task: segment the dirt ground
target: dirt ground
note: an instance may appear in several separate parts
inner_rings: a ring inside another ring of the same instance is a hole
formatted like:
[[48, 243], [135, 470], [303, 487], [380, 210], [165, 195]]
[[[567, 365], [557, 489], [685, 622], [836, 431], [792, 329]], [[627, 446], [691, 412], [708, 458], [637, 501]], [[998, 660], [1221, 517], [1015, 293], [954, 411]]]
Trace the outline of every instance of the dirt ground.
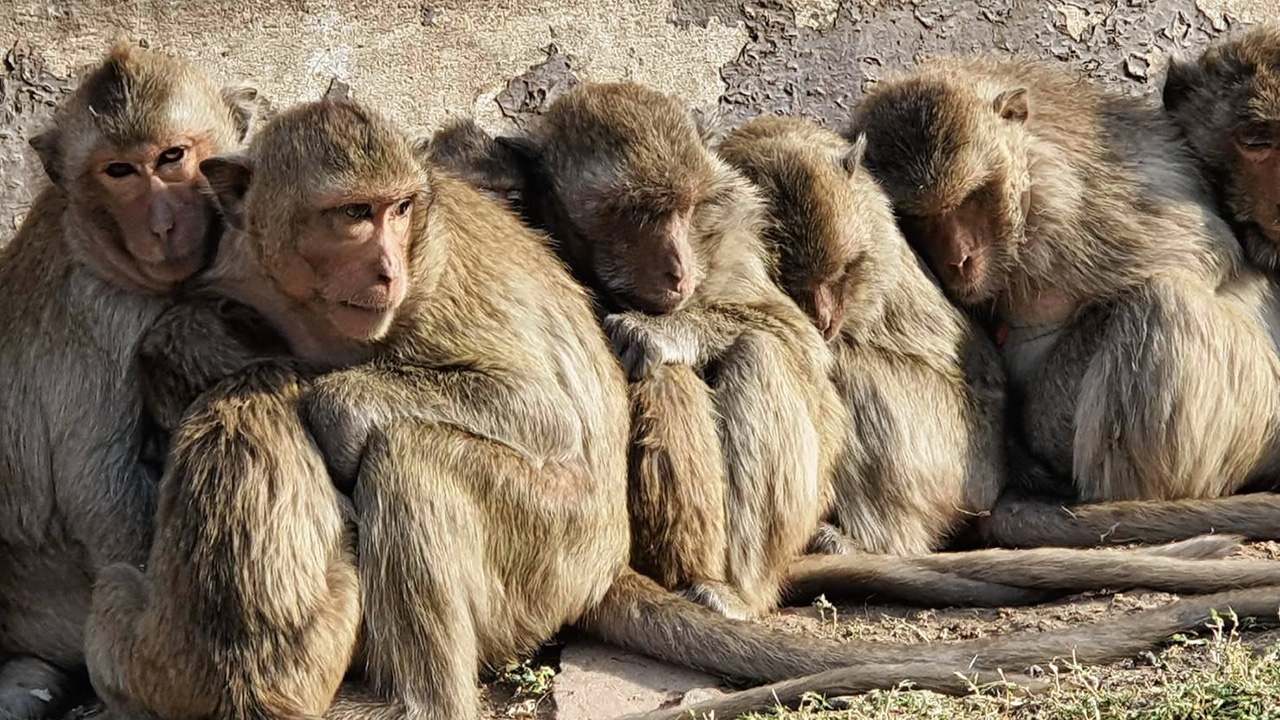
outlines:
[[[903, 692], [892, 698], [883, 697], [863, 703], [877, 708], [784, 714], [786, 720], [887, 717], [1037, 717], [1075, 717], [1079, 706], [1081, 718], [1139, 717], [1144, 718], [1175, 718], [1264, 717], [1255, 711], [1229, 712], [1232, 701], [1214, 704], [1210, 713], [1163, 707], [1125, 714], [1105, 707], [1122, 697], [1121, 705], [1132, 705], [1135, 698], [1150, 697], [1177, 681], [1203, 685], [1206, 692], [1212, 691], [1211, 679], [1223, 663], [1221, 644], [1194, 639], [1172, 641], [1163, 651], [1125, 660], [1110, 666], [1082, 668], [1040, 668], [1048, 676], [1063, 672], [1060, 684], [1043, 699], [939, 699], [921, 700], [931, 693]], [[1126, 614], [1173, 601], [1175, 596], [1164, 593], [1133, 592], [1111, 595], [1081, 596], [1027, 608], [930, 610], [868, 603], [836, 604], [834, 613], [813, 607], [788, 608], [761, 621], [766, 625], [799, 635], [845, 640], [874, 640], [922, 643], [969, 639], [1017, 631], [1039, 632], [1111, 618], [1121, 623]], [[485, 685], [489, 704], [486, 720], [505, 718], [555, 719], [556, 711], [553, 695], [528, 696], [529, 683], [498, 680]], [[1245, 625], [1231, 641], [1261, 658], [1265, 650], [1280, 647], [1280, 628]], [[1236, 555], [1280, 560], [1280, 542], [1247, 544]], [[526, 665], [533, 667], [544, 666], [558, 670], [559, 645], [552, 644]], [[1264, 662], [1278, 663], [1273, 656]]]

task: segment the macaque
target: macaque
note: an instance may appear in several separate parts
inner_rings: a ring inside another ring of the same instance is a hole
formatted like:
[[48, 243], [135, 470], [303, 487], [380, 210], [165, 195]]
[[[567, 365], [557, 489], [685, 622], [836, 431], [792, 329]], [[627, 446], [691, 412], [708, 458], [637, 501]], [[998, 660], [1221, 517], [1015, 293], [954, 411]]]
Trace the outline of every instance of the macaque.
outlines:
[[0, 565], [0, 717], [26, 719], [58, 714], [83, 684], [83, 631], [96, 572], [113, 563], [144, 563], [150, 547], [159, 471], [147, 451], [155, 429], [143, 409], [142, 380], [134, 358], [143, 334], [172, 303], [178, 288], [208, 261], [219, 229], [198, 164], [210, 155], [237, 149], [262, 105], [252, 88], [220, 89], [193, 66], [164, 54], [118, 43], [56, 111], [49, 128], [30, 140], [50, 181], [29, 210], [15, 238], [0, 253], [0, 408]]
[[[1226, 223], [1217, 216], [1178, 130], [1152, 103], [1102, 91], [1049, 67], [1021, 61], [945, 58], [927, 63], [906, 77], [880, 82], [855, 112], [847, 137], [866, 137], [865, 165], [888, 193], [906, 239], [928, 264], [953, 302], [973, 312], [994, 314], [1008, 375], [1014, 427], [1043, 476], [1069, 478], [1075, 505], [1064, 513], [1055, 500], [1010, 498], [979, 523], [989, 542], [1016, 546], [1170, 540], [1215, 530], [1258, 538], [1280, 534], [1280, 503], [1265, 495], [1248, 502], [1248, 513], [1223, 513], [1215, 503], [1275, 469], [1277, 447], [1271, 438], [1280, 408], [1276, 385], [1280, 364], [1254, 302], [1267, 291], [1264, 279], [1247, 267]], [[1023, 524], [1017, 516], [1029, 504], [1035, 521]], [[1116, 506], [1106, 501], [1180, 501]], [[1032, 472], [1021, 462], [1013, 475]]]
[[940, 550], [976, 517], [990, 510], [1005, 483], [1003, 370], [994, 345], [969, 318], [951, 305], [900, 234], [885, 194], [862, 165], [865, 139], [852, 143], [812, 122], [795, 118], [761, 117], [728, 134], [717, 148], [721, 156], [760, 187], [769, 213], [764, 236], [775, 280], [826, 337], [834, 357], [831, 376], [853, 420], [832, 478], [835, 497], [831, 515], [842, 536], [826, 531], [818, 537], [821, 549], [839, 549], [847, 536], [855, 549], [881, 554], [918, 555]]

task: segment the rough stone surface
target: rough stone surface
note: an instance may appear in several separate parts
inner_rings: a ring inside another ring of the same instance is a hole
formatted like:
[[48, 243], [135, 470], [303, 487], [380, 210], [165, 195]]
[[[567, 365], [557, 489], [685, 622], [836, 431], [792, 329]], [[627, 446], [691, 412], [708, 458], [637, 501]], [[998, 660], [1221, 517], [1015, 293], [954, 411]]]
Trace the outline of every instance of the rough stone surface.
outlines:
[[720, 691], [718, 678], [656, 661], [592, 641], [578, 641], [565, 646], [560, 657], [561, 669], [556, 678], [553, 692], [557, 720], [601, 720], [680, 704], [686, 694], [691, 694], [690, 700], [706, 700]]
[[124, 37], [193, 58], [230, 82], [253, 82], [277, 107], [317, 97], [331, 87], [374, 104], [415, 135], [429, 132], [451, 116], [471, 115], [492, 131], [521, 126], [579, 80], [633, 79], [682, 96], [700, 110], [719, 114], [726, 129], [763, 112], [797, 113], [839, 126], [869, 84], [922, 58], [942, 53], [988, 51], [1069, 63], [1089, 77], [1138, 94], [1157, 84], [1170, 52], [1195, 50], [1234, 26], [1280, 15], [1280, 0], [1056, 0], [1048, 3], [1005, 0], [627, 0], [611, 4], [587, 0], [435, 0], [431, 2], [367, 0], [354, 13], [346, 0], [185, 0], [11, 0], [0, 20], [0, 50], [12, 48], [0, 75], [0, 242], [7, 241], [38, 187], [38, 165], [25, 144], [80, 68], [97, 59], [113, 38]]

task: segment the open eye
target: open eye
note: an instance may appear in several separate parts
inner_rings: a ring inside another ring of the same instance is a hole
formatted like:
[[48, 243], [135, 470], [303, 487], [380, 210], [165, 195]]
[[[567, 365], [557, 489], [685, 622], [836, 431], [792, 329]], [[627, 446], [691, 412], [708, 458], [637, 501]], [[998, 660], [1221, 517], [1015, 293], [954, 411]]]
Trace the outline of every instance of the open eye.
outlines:
[[373, 209], [371, 205], [362, 203], [354, 203], [343, 206], [343, 211], [346, 216], [352, 219], [359, 220], [371, 219], [373, 215]]
[[412, 207], [413, 203], [412, 199], [404, 199], [397, 204], [394, 210], [394, 214], [398, 217], [402, 217], [408, 214]]
[[121, 178], [137, 173], [136, 169], [133, 165], [128, 163], [117, 162], [106, 165], [105, 173], [108, 177], [115, 178]]
[[158, 165], [162, 165], [181, 161], [185, 155], [185, 148], [179, 147], [172, 147], [160, 154], [158, 160]]

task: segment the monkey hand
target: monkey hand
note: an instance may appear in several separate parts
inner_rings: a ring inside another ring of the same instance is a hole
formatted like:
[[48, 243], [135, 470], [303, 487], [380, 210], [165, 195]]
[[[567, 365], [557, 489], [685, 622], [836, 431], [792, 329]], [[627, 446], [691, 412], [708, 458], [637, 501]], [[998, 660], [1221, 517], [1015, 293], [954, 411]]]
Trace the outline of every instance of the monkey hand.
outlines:
[[660, 364], [685, 364], [692, 365], [696, 363], [696, 350], [666, 323], [659, 319], [637, 312], [625, 312], [608, 315], [603, 320], [603, 328], [630, 381], [648, 378]]
[[380, 399], [375, 383], [358, 371], [350, 370], [331, 373], [316, 380], [302, 402], [302, 413], [308, 428], [324, 457], [333, 481], [340, 490], [347, 491], [355, 484], [360, 462], [370, 435], [377, 427], [382, 416]]

